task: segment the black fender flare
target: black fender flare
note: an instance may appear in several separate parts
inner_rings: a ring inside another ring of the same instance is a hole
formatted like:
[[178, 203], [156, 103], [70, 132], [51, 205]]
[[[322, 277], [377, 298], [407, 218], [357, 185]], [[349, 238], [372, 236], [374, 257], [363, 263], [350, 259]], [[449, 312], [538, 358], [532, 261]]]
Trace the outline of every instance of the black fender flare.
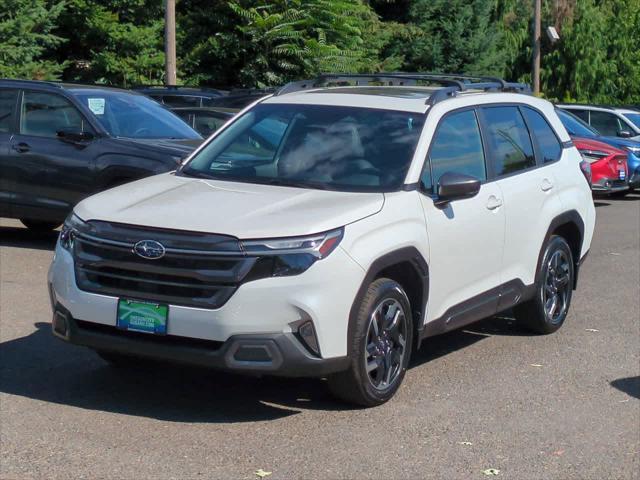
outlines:
[[422, 304], [418, 311], [412, 305], [412, 313], [414, 317], [414, 324], [416, 328], [414, 335], [414, 345], [418, 346], [421, 339], [421, 332], [424, 327], [424, 321], [426, 314], [426, 308], [428, 300], [429, 284], [429, 270], [427, 262], [419, 251], [414, 247], [405, 247], [385, 254], [374, 261], [368, 269], [352, 304], [349, 315], [348, 334], [348, 347], [347, 352], [350, 357], [352, 353], [352, 344], [351, 339], [353, 338], [359, 307], [370, 285], [379, 275], [384, 270], [389, 267], [405, 262], [409, 262], [421, 280]]
[[584, 239], [584, 234], [585, 226], [581, 216], [576, 210], [570, 210], [557, 216], [551, 221], [541, 246], [538, 258], [534, 280], [536, 284], [539, 282], [542, 259], [544, 255], [545, 247], [553, 234], [561, 226], [567, 224], [573, 224], [579, 230], [579, 239], [577, 247], [577, 255], [574, 255], [574, 284], [573, 288], [575, 289], [577, 285], [578, 271], [581, 261], [580, 254], [582, 250], [582, 246]]

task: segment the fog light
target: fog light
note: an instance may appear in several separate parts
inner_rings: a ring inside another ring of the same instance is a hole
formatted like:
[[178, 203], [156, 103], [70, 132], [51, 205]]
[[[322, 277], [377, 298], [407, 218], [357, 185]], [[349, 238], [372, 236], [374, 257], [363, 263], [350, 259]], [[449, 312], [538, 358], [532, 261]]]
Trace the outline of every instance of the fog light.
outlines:
[[307, 321], [299, 326], [297, 333], [304, 344], [312, 353], [319, 356], [320, 354], [318, 343], [314, 327], [312, 321]]
[[62, 336], [67, 336], [68, 326], [67, 320], [65, 315], [58, 311], [53, 314], [52, 324], [54, 332]]

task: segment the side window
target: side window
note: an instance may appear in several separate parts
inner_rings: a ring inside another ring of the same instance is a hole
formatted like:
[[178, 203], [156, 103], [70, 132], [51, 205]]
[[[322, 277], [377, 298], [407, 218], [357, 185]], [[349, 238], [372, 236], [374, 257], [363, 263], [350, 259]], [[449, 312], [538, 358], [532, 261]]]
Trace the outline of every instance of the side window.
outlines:
[[29, 91], [25, 91], [23, 96], [21, 109], [20, 134], [48, 137], [56, 137], [58, 130], [70, 130], [78, 132], [92, 131], [76, 108], [67, 100], [59, 95]]
[[584, 121], [584, 122], [589, 123], [589, 111], [587, 110], [569, 109], [568, 111]]
[[560, 159], [562, 151], [562, 147], [552, 128], [547, 121], [539, 112], [527, 107], [523, 107], [522, 110], [533, 135], [537, 141], [542, 154], [544, 163], [552, 162]]
[[608, 136], [616, 136], [621, 129], [618, 118], [613, 114], [600, 111], [591, 111], [591, 124], [601, 135]]
[[221, 126], [226, 122], [227, 118], [220, 118], [214, 115], [205, 112], [196, 114], [195, 113], [194, 126], [195, 129], [202, 134], [207, 136], [214, 132]]
[[492, 165], [496, 176], [503, 176], [527, 169], [536, 165], [533, 148], [527, 127], [517, 107], [489, 107], [483, 108], [484, 119], [490, 148]]
[[475, 177], [483, 181], [486, 180], [485, 158], [482, 143], [478, 122], [474, 110], [469, 110], [451, 114], [443, 119], [438, 127], [431, 146], [429, 157], [431, 171], [429, 167], [429, 162], [426, 163], [421, 179], [422, 187], [428, 191], [437, 184], [441, 176], [447, 172], [461, 173]]
[[0, 89], [0, 133], [6, 133], [10, 132], [12, 128], [18, 91], [16, 90]]

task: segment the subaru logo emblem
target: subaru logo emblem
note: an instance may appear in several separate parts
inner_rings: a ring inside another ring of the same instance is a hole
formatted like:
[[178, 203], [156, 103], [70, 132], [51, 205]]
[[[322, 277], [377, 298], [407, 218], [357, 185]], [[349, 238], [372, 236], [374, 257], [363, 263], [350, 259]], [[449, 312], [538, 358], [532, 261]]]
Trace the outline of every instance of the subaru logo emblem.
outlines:
[[162, 258], [166, 252], [165, 247], [160, 243], [154, 240], [141, 240], [134, 245], [133, 250], [134, 253], [143, 258], [153, 260]]

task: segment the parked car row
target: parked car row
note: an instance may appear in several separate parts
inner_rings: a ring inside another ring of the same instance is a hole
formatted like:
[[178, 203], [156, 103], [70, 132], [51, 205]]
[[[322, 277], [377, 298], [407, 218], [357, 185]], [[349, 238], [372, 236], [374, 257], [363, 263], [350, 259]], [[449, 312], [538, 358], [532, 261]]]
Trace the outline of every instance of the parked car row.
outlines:
[[[640, 121], [640, 111], [583, 105], [576, 106], [558, 105], [556, 109], [558, 116], [586, 161], [590, 164], [592, 172], [592, 189], [594, 193], [618, 195], [626, 195], [629, 191], [640, 190], [640, 140], [640, 136], [628, 136], [628, 130], [615, 130], [622, 128], [633, 128], [629, 125]], [[594, 123], [603, 130], [593, 127]], [[630, 124], [622, 125], [623, 120]], [[601, 131], [608, 132], [602, 135]]]
[[[228, 91], [208, 88], [168, 86], [143, 86], [133, 91], [100, 86], [38, 81], [0, 80], [0, 216], [17, 218], [30, 228], [40, 230], [52, 229], [61, 223], [74, 205], [89, 195], [143, 177], [173, 170], [207, 137], [214, 133], [244, 107], [273, 92], [273, 89], [239, 89]], [[630, 108], [557, 104], [556, 112], [587, 163], [594, 192], [621, 195], [640, 187], [640, 111]], [[260, 133], [268, 144], [275, 131], [265, 131]]]
[[0, 216], [20, 219], [29, 228], [40, 230], [51, 229], [62, 223], [75, 204], [91, 194], [140, 178], [176, 169], [181, 162], [204, 138], [170, 111], [144, 95], [126, 90], [103, 87], [36, 81], [0, 80]]

